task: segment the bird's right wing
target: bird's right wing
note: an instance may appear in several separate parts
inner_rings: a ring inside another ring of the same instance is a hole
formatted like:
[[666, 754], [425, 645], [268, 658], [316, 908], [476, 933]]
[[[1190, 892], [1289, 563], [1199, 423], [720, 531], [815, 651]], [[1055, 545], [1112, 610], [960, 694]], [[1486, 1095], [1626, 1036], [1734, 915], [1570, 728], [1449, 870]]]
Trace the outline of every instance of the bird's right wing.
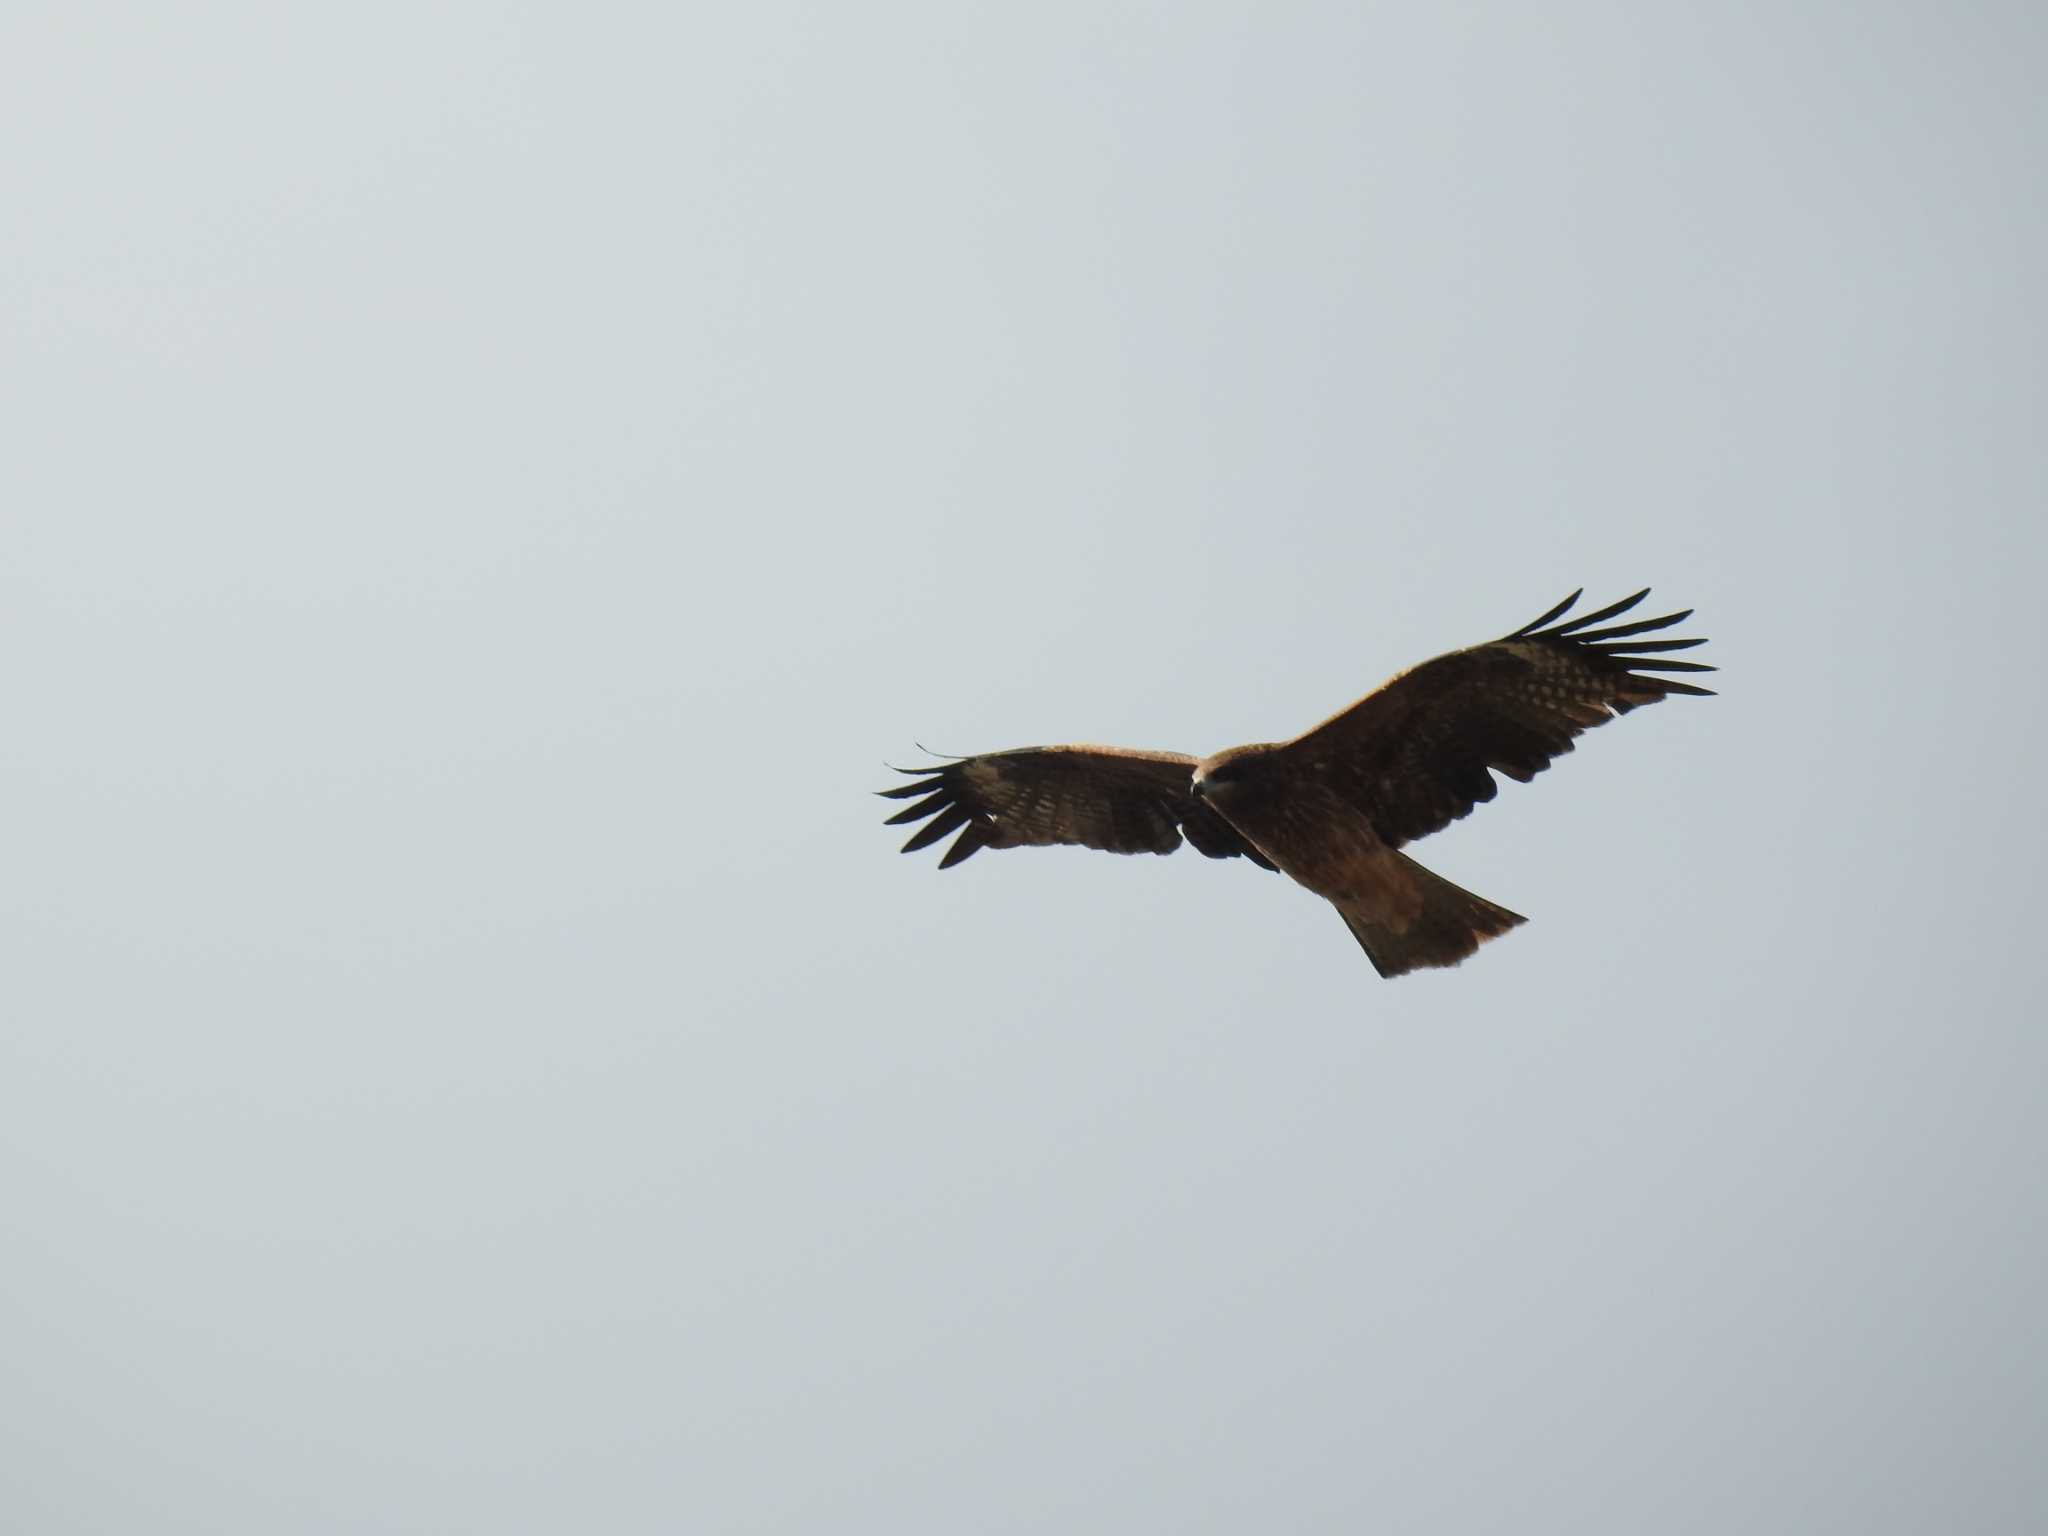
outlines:
[[1184, 839], [1209, 858], [1244, 856], [1269, 869], [1273, 866], [1238, 832], [1191, 793], [1194, 757], [1100, 746], [1070, 745], [1016, 749], [947, 761], [931, 769], [900, 770], [916, 781], [877, 793], [892, 799], [923, 797], [887, 820], [890, 825], [926, 820], [901, 851], [918, 851], [957, 829], [961, 832], [939, 863], [950, 868], [981, 849], [1068, 844], [1121, 853], [1172, 853]]
[[1272, 760], [1323, 782], [1368, 817], [1378, 835], [1394, 848], [1442, 828], [1496, 795], [1492, 769], [1525, 783], [1565, 752], [1580, 733], [1624, 713], [1672, 695], [1707, 695], [1707, 688], [1655, 673], [1709, 673], [1714, 667], [1664, 655], [1705, 643], [1699, 638], [1645, 639], [1688, 618], [1692, 610], [1598, 627], [1640, 604], [1648, 591], [1560, 624], [1579, 592], [1507, 637], [1422, 663], [1281, 748]]

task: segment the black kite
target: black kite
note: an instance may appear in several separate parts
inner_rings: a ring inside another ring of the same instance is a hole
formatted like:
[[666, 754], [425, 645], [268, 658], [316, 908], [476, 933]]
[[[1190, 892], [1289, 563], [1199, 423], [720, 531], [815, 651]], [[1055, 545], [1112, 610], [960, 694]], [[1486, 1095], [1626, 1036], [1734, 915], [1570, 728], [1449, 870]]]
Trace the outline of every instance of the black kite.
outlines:
[[1022, 748], [953, 760], [933, 769], [907, 770], [917, 781], [879, 792], [890, 798], [923, 797], [888, 820], [892, 825], [930, 818], [903, 847], [914, 852], [959, 829], [939, 867], [948, 869], [981, 849], [1071, 844], [1120, 853], [1171, 853], [1185, 840], [1211, 858], [1241, 857], [1284, 874], [1334, 904], [1382, 977], [1461, 962], [1487, 940], [1526, 920], [1433, 874], [1397, 850], [1442, 828], [1496, 795], [1495, 770], [1525, 783], [1572, 746], [1579, 732], [1672, 694], [1710, 695], [1709, 689], [1647, 673], [1714, 671], [1698, 662], [1657, 657], [1704, 643], [1702, 639], [1635, 639], [1687, 619], [1692, 610], [1594, 629], [1640, 604], [1647, 590], [1564, 624], [1579, 592], [1507, 637], [1426, 661], [1291, 741], [1234, 747], [1207, 757], [1087, 745]]

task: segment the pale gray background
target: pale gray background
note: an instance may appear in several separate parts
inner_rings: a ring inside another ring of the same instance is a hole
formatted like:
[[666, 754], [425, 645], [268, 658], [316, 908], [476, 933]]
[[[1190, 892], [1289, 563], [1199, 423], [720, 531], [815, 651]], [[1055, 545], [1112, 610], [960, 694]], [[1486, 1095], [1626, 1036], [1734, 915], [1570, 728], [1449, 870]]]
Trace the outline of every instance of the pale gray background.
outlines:
[[[2045, 1518], [2042, 930], [2044, 23], [2035, 5], [14, 5], [0, 33], [5, 310], [0, 342], [0, 1050], [0, 1524], [19, 1532], [2017, 1532]], [[1199, 749], [1292, 733], [1411, 661], [1512, 628], [1581, 582], [1601, 601], [1648, 582], [1713, 638], [1725, 696], [1637, 714], [1420, 851], [1436, 868], [1534, 919], [1462, 970], [1380, 983], [1326, 907], [1246, 865], [1055, 852], [986, 855], [942, 877], [879, 824], [884, 760], [1074, 738]]]

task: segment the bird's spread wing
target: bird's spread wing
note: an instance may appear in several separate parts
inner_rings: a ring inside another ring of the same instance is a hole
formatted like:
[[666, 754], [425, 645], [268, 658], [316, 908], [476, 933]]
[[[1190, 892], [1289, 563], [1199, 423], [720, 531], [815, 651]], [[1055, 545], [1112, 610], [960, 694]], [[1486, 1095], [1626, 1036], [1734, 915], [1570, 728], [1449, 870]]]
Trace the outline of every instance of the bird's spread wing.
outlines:
[[1069, 844], [1120, 853], [1172, 853], [1185, 839], [1210, 858], [1244, 856], [1272, 868], [1251, 844], [1190, 792], [1195, 759], [1184, 755], [1076, 745], [1017, 749], [948, 761], [932, 769], [897, 770], [915, 776], [913, 782], [878, 792], [889, 798], [920, 798], [887, 821], [893, 825], [928, 819], [904, 845], [904, 853], [922, 849], [957, 829], [961, 832], [939, 864], [950, 868], [980, 849]]
[[1712, 690], [1650, 673], [1714, 671], [1700, 662], [1661, 659], [1661, 654], [1703, 644], [1703, 639], [1636, 639], [1684, 620], [1692, 611], [1595, 628], [1633, 608], [1647, 595], [1645, 591], [1569, 622], [1557, 623], [1579, 599], [1578, 592], [1528, 625], [1492, 643], [1441, 656], [1403, 673], [1357, 703], [1287, 744], [1276, 754], [1290, 768], [1315, 774], [1369, 818], [1376, 833], [1393, 847], [1439, 830], [1497, 793], [1492, 769], [1526, 782], [1566, 751], [1581, 731], [1672, 694], [1708, 694]]

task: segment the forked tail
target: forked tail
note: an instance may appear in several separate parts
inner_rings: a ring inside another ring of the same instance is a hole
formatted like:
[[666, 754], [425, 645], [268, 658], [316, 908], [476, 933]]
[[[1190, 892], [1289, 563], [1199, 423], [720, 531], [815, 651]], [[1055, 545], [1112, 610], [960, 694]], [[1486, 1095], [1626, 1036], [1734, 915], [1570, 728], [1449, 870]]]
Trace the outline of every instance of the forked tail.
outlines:
[[[1453, 884], [1401, 854], [1392, 855], [1421, 893], [1421, 912], [1399, 928], [1366, 916], [1359, 903], [1333, 902], [1380, 975], [1391, 978], [1419, 968], [1454, 966], [1475, 952], [1481, 943], [1504, 933], [1527, 919]], [[1375, 907], [1375, 915], [1384, 916], [1384, 905]]]

